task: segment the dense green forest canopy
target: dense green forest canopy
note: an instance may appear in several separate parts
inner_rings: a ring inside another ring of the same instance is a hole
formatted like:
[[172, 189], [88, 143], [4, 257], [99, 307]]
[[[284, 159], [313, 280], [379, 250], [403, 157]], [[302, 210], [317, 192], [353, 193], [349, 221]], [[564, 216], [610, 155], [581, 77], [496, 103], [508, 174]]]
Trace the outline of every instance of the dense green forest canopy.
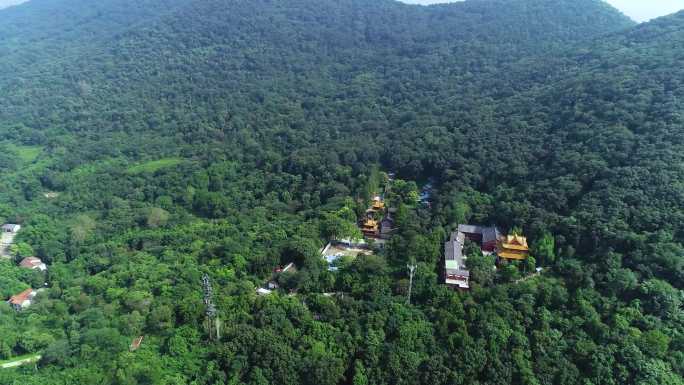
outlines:
[[[0, 291], [6, 296], [47, 283], [30, 307], [20, 312], [0, 304], [0, 361], [41, 353], [38, 364], [0, 370], [0, 384], [296, 384], [650, 385], [684, 383], [684, 131], [684, 12], [639, 26], [600, 0], [476, 0], [422, 8], [389, 0], [33, 0], [0, 12], [0, 220], [23, 224], [9, 259], [0, 261]], [[470, 292], [455, 292], [441, 285], [442, 244], [457, 224], [467, 222], [522, 230], [530, 240], [534, 259], [493, 269], [493, 261], [468, 244], [473, 284]], [[383, 250], [341, 261], [336, 271], [329, 270], [319, 251], [332, 236], [348, 232], [386, 182], [385, 172], [398, 174], [387, 200], [396, 208], [397, 230]], [[202, 275], [210, 277], [222, 336], [211, 340], [204, 313]], [[267, 297], [255, 294], [277, 267], [294, 261], [298, 271], [277, 275], [280, 289]], [[27, 271], [16, 262], [33, 254], [49, 264], [47, 273]], [[430, 207], [415, 204], [416, 189], [430, 180], [435, 186]], [[407, 263], [417, 264], [411, 304], [407, 304]], [[130, 352], [131, 340], [144, 335], [140, 348]], [[541, 276], [527, 276], [537, 265], [545, 269]]]

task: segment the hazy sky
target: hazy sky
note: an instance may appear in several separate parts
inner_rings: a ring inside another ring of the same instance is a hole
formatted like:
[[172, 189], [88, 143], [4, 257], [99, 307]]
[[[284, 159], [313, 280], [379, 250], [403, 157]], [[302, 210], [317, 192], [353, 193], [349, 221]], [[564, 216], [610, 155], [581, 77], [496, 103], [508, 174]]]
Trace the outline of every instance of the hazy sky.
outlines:
[[0, 8], [2, 8], [14, 5], [19, 4], [25, 1], [26, 0], [0, 0]]
[[[646, 21], [653, 18], [673, 13], [678, 11], [684, 8], [684, 0], [606, 0], [611, 4], [636, 21]], [[457, 0], [400, 0], [407, 3], [424, 4], [444, 3]]]

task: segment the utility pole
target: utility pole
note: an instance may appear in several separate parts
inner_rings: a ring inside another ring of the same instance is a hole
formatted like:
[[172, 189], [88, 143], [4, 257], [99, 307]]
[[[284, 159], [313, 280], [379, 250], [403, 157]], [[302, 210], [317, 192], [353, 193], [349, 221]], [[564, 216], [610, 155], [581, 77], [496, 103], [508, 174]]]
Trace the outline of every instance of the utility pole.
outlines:
[[211, 340], [213, 335], [212, 328], [215, 327], [216, 337], [217, 340], [220, 339], [220, 323], [215, 306], [213, 303], [213, 292], [210, 280], [208, 275], [204, 274], [202, 278], [203, 287], [204, 293], [204, 302], [206, 307], [205, 312], [206, 317], [205, 322]]
[[410, 280], [409, 285], [408, 296], [407, 303], [409, 304], [411, 303], [411, 299], [412, 285], [414, 275], [416, 267], [418, 267], [415, 265], [407, 265], [407, 267], [409, 271]]

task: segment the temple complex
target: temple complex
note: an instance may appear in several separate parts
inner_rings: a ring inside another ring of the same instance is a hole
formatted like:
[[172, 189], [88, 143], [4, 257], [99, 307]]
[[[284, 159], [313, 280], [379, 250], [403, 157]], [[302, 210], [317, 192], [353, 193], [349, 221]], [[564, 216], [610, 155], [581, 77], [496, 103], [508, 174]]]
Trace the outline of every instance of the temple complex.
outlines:
[[389, 238], [394, 228], [394, 221], [391, 217], [381, 196], [374, 197], [370, 206], [366, 211], [366, 217], [358, 224], [365, 237], [371, 238], [375, 238], [376, 242], [380, 242]]
[[467, 239], [477, 244], [480, 248], [483, 254], [496, 254], [500, 260], [525, 260], [529, 255], [529, 248], [525, 237], [518, 235], [514, 235], [502, 236], [499, 230], [494, 226], [487, 227], [474, 225], [460, 224], [455, 232], [452, 233], [450, 238], [445, 244], [445, 284], [451, 287], [463, 290], [469, 289], [470, 281], [470, 273], [466, 266], [467, 257], [463, 252], [466, 238]]

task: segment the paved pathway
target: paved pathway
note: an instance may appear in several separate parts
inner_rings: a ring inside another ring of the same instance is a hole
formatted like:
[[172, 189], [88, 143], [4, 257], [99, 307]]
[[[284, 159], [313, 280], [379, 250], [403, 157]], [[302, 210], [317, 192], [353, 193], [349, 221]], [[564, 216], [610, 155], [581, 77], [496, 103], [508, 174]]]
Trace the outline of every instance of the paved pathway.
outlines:
[[533, 278], [540, 276], [542, 273], [546, 271], [546, 269], [544, 269], [540, 271], [536, 271], [536, 272], [524, 277], [519, 279], [515, 281], [516, 284], [522, 282], [526, 281]]
[[32, 356], [5, 363], [0, 365], [0, 368], [10, 368], [20, 366], [24, 364], [36, 362], [40, 360], [42, 356], [38, 354], [33, 356]]
[[0, 241], [0, 257], [5, 258], [11, 258], [10, 251], [10, 247], [13, 242], [15, 237], [16, 237], [16, 233], [1, 232]]

